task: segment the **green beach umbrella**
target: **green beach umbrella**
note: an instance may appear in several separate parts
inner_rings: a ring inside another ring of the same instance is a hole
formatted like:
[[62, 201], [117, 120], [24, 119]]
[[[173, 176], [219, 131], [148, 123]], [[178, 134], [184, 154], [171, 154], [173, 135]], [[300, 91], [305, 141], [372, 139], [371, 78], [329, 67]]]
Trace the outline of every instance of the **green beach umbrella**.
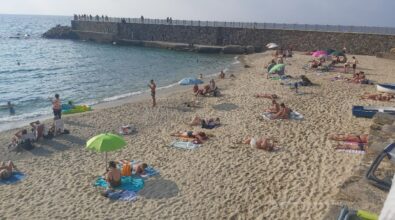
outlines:
[[107, 152], [114, 151], [122, 148], [127, 145], [126, 144], [125, 140], [120, 136], [114, 134], [108, 133], [104, 134], [102, 134], [95, 136], [88, 140], [86, 144], [86, 148], [100, 153], [105, 152], [106, 168], [107, 166]]
[[280, 71], [284, 70], [285, 66], [285, 64], [277, 64], [271, 68], [269, 72], [271, 74], [276, 72], [280, 72]]
[[336, 56], [345, 56], [344, 52], [340, 51], [335, 51], [333, 52], [329, 55]]

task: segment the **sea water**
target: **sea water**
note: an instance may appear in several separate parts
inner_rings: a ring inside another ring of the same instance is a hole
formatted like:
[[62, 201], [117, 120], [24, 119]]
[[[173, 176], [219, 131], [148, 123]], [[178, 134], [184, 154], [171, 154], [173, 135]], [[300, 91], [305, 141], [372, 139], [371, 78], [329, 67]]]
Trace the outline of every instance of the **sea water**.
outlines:
[[64, 102], [71, 100], [78, 104], [93, 104], [111, 101], [141, 93], [146, 91], [149, 80], [154, 79], [159, 87], [169, 87], [175, 84], [184, 77], [196, 77], [200, 74], [206, 75], [216, 73], [228, 67], [233, 61], [233, 56], [203, 54], [138, 47], [119, 46], [110, 44], [101, 44], [90, 42], [63, 40], [45, 39], [41, 37], [44, 32], [57, 25], [70, 25], [71, 17], [60, 16], [0, 15], [0, 106], [5, 106], [8, 100], [15, 105], [16, 114], [11, 116], [7, 109], [0, 109], [0, 131], [18, 122], [33, 119], [51, 114], [51, 103], [48, 99], [58, 93]]

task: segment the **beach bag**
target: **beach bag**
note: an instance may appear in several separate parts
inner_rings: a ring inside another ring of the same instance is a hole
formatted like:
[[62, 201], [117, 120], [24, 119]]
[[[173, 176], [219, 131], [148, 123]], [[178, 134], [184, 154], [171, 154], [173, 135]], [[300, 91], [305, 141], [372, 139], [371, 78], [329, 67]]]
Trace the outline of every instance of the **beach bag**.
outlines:
[[22, 149], [30, 151], [31, 150], [35, 148], [35, 147], [31, 142], [29, 139], [26, 140], [20, 143], [20, 145], [19, 145]]
[[128, 164], [123, 164], [121, 171], [121, 175], [124, 176], [131, 176], [131, 167], [130, 163], [126, 163]]

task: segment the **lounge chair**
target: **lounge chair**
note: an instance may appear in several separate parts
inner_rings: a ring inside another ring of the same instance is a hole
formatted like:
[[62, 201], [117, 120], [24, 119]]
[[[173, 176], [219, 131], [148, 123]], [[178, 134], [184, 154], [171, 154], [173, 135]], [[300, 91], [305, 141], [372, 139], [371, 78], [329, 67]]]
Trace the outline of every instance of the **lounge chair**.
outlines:
[[379, 188], [383, 190], [387, 191], [391, 188], [392, 182], [388, 180], [382, 180], [376, 177], [374, 173], [377, 169], [384, 158], [386, 157], [391, 161], [395, 163], [395, 142], [390, 144], [383, 150], [383, 151], [374, 161], [366, 174], [366, 178], [368, 179], [370, 183]]

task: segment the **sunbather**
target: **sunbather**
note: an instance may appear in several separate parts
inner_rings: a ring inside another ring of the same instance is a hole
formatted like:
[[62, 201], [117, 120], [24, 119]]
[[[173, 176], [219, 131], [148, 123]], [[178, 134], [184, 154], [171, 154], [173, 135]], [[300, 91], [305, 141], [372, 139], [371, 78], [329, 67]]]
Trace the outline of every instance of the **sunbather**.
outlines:
[[367, 143], [368, 141], [368, 134], [357, 135], [351, 134], [331, 134], [330, 136], [329, 134], [329, 139], [337, 141], [345, 141], [361, 143]]
[[8, 161], [7, 163], [3, 162], [0, 165], [0, 179], [9, 179], [7, 178], [11, 177], [13, 170], [17, 168], [16, 167], [13, 163], [12, 161]]
[[33, 132], [35, 136], [37, 142], [40, 139], [48, 136], [49, 131], [44, 124], [40, 123], [40, 122], [38, 119], [37, 121], [31, 122], [30, 125], [33, 128]]
[[201, 127], [207, 129], [212, 129], [220, 125], [220, 120], [218, 117], [214, 119], [213, 118], [207, 119], [203, 119], [201, 122]]
[[27, 133], [29, 132], [25, 129], [23, 129], [14, 134], [14, 136], [12, 138], [11, 144], [8, 146], [15, 146], [19, 143], [26, 141], [35, 141], [36, 139], [34, 134], [32, 133]]
[[121, 172], [117, 169], [116, 164], [114, 161], [110, 161], [109, 163], [109, 167], [104, 175], [104, 177], [108, 184], [112, 187], [116, 187], [121, 185]]
[[369, 99], [379, 101], [391, 101], [391, 99], [395, 98], [395, 95], [391, 94], [383, 93], [385, 94], [365, 94], [361, 96], [361, 99]]
[[261, 93], [263, 94], [258, 94], [254, 95], [254, 97], [259, 98], [265, 98], [272, 99], [276, 99], [279, 97], [275, 94], [271, 94]]
[[273, 115], [271, 119], [289, 119], [290, 117], [290, 115], [292, 111], [290, 108], [286, 107], [284, 103], [282, 103], [280, 104], [280, 108], [279, 112], [278, 112], [274, 115]]
[[[133, 164], [134, 165], [129, 168], [131, 168], [130, 173], [133, 173], [133, 170], [136, 175], [144, 175], [145, 173], [145, 169], [149, 166], [145, 163], [139, 163], [141, 162], [137, 163]], [[120, 160], [119, 163], [121, 163], [123, 165], [130, 165], [130, 161], [126, 160]]]
[[277, 142], [269, 138], [265, 138], [263, 137], [255, 139], [256, 138], [246, 137], [243, 141], [242, 143], [245, 144], [250, 144], [252, 148], [260, 149], [268, 151], [273, 151], [277, 148], [276, 147], [274, 143]]
[[346, 142], [344, 143], [339, 144], [334, 148], [336, 149], [353, 150], [357, 150], [366, 151], [367, 149], [367, 147], [365, 143]]
[[184, 132], [182, 131], [178, 131], [180, 132], [172, 133], [171, 136], [172, 136], [184, 138], [191, 139], [193, 143], [199, 144], [203, 143], [203, 141], [208, 139], [207, 135], [203, 132], [198, 132], [188, 131]]
[[271, 107], [265, 112], [275, 113], [275, 114], [279, 112], [280, 110], [280, 106], [275, 99], [272, 99], [272, 103]]

